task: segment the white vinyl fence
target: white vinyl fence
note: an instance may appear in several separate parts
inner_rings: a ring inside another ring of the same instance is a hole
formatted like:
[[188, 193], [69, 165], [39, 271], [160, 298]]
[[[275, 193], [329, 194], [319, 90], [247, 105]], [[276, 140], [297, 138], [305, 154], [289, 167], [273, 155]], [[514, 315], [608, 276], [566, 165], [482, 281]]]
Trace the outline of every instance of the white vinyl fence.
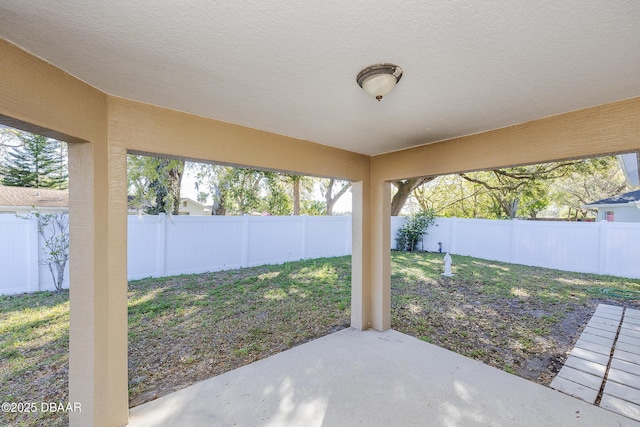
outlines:
[[[570, 271], [603, 274], [640, 279], [640, 223], [592, 222], [567, 222], [438, 218], [433, 226], [428, 229], [428, 234], [424, 239], [425, 250], [438, 251], [438, 242], [442, 243], [443, 252], [511, 263], [551, 268]], [[405, 219], [397, 217], [392, 219], [392, 247], [395, 247], [395, 233]]]
[[[47, 265], [42, 264], [38, 261], [43, 258], [44, 241], [38, 233], [37, 219], [23, 219], [11, 214], [0, 214], [0, 295], [43, 290], [55, 290], [55, 284]], [[67, 264], [63, 286], [68, 288], [68, 264]]]
[[349, 255], [351, 251], [351, 217], [341, 216], [328, 217], [310, 216], [178, 216], [169, 217], [161, 216], [130, 216], [128, 226], [128, 278], [133, 279], [205, 272], [267, 264], [274, 264], [303, 259]]
[[[129, 216], [128, 221], [128, 278], [132, 279], [204, 272], [313, 258], [351, 255], [351, 217], [342, 216], [328, 217], [289, 216], [285, 217], [228, 216], [176, 216], [170, 217], [160, 216]], [[539, 266], [571, 271], [605, 274], [640, 279], [640, 223], [584, 223], [438, 218], [424, 239], [425, 249], [436, 252], [440, 241], [445, 252], [513, 263]], [[38, 255], [43, 245], [38, 235], [36, 221], [17, 218], [12, 215], [0, 215], [0, 294], [55, 289], [47, 266], [38, 264]], [[395, 235], [405, 218], [395, 216], [391, 221], [391, 247], [395, 248]]]

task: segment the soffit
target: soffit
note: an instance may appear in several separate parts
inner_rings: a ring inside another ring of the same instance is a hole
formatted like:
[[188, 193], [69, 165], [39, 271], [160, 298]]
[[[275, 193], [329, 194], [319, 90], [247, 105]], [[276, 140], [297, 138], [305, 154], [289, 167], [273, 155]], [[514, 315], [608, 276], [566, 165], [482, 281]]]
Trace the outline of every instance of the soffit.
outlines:
[[[348, 2], [238, 1], [110, 0], [97, 1], [3, 0], [0, 4], [0, 36], [109, 94], [366, 154], [373, 155], [480, 132], [640, 95], [640, 2], [603, 0], [531, 1], [387, 1]], [[362, 68], [381, 61], [399, 64], [405, 72], [396, 90], [379, 102], [365, 95], [354, 80]]]

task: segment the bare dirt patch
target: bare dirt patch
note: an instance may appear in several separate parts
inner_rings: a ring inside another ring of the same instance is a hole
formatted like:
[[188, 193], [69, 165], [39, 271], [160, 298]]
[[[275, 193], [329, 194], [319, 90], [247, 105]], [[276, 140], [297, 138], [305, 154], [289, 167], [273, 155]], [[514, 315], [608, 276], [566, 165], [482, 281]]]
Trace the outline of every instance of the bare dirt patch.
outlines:
[[[441, 254], [397, 254], [394, 258], [394, 277], [392, 288], [392, 327], [397, 330], [543, 385], [548, 385], [562, 366], [599, 302], [639, 309], [640, 281], [491, 262], [465, 257], [453, 257], [458, 261], [452, 278], [440, 276], [442, 269]], [[611, 298], [605, 295], [615, 293], [619, 298]]]

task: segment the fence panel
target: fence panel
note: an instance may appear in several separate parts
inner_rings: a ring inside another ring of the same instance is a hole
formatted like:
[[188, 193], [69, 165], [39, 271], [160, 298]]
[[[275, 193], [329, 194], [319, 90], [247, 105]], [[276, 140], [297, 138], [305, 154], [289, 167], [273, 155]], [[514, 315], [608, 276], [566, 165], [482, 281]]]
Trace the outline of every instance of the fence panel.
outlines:
[[18, 218], [9, 214], [0, 216], [0, 294], [9, 294], [39, 290], [37, 221], [33, 219], [29, 220]]
[[428, 233], [424, 240], [425, 250], [436, 252], [441, 248], [437, 243], [442, 243], [442, 252], [452, 252], [453, 250], [451, 246], [453, 225], [456, 218], [437, 218], [434, 224], [428, 228], [427, 233]]
[[512, 262], [520, 264], [591, 273], [599, 273], [600, 224], [590, 223], [566, 223], [535, 221], [515, 221], [514, 257]]
[[342, 216], [326, 217], [321, 217], [302, 217], [306, 220], [305, 249], [304, 258], [314, 258], [338, 256], [351, 254], [351, 217]]
[[145, 277], [160, 277], [164, 272], [158, 259], [158, 251], [164, 247], [164, 242], [159, 240], [160, 228], [164, 228], [163, 216], [128, 216], [128, 223], [127, 254], [127, 266], [129, 279], [137, 279]]
[[221, 217], [216, 221], [211, 221], [209, 217], [178, 217], [166, 218], [166, 239], [164, 247], [165, 275], [188, 274], [242, 267], [242, 261], [243, 239], [242, 241], [243, 223], [243, 217]]
[[452, 225], [451, 233], [454, 236], [449, 245], [450, 249], [453, 253], [487, 259], [506, 261], [510, 260], [511, 240], [510, 235], [512, 224], [505, 221], [496, 221], [480, 219], [471, 219], [469, 220], [455, 220]]
[[605, 247], [601, 256], [605, 261], [605, 267], [602, 273], [616, 276], [640, 278], [640, 224], [634, 223], [603, 223], [605, 232], [602, 238]]
[[304, 225], [303, 217], [265, 217], [245, 217], [249, 219], [249, 232], [248, 255], [247, 266], [255, 266], [265, 264], [273, 264], [302, 259], [304, 243], [303, 238]]

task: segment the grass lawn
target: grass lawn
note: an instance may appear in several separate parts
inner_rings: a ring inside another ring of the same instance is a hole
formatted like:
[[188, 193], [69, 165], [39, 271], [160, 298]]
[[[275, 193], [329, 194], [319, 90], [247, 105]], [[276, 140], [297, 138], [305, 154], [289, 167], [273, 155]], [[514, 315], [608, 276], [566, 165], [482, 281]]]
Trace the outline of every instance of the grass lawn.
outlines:
[[640, 280], [569, 272], [489, 261], [470, 257], [454, 256], [453, 277], [442, 277], [443, 263], [441, 254], [394, 253], [392, 272], [392, 328], [544, 385], [548, 385], [562, 366], [584, 327], [599, 303], [603, 303], [640, 309]]
[[[192, 384], [348, 326], [350, 321], [350, 256], [305, 261], [204, 274], [135, 281], [129, 283], [129, 398], [132, 407]], [[640, 308], [640, 281], [492, 262], [468, 257], [454, 256], [453, 278], [442, 277], [442, 254], [406, 253], [392, 252], [392, 328], [543, 384], [549, 383], [599, 302]], [[42, 292], [26, 295], [0, 297], [0, 400], [12, 402], [68, 402], [68, 291], [59, 293]], [[68, 420], [65, 414], [26, 414], [0, 413], [0, 425], [64, 425]]]

